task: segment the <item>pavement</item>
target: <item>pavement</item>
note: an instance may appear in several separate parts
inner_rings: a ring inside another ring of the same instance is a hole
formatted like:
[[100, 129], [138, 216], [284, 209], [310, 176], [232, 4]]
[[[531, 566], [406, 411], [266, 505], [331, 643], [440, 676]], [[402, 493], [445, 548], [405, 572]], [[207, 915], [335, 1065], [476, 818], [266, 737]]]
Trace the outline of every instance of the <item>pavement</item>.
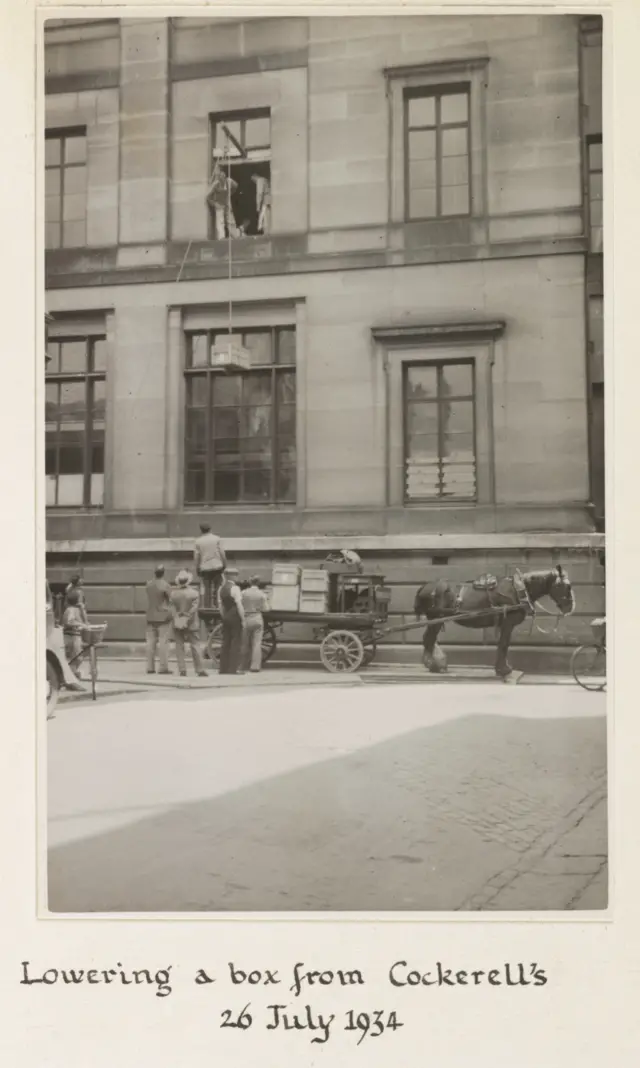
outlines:
[[48, 725], [49, 907], [52, 912], [231, 912], [600, 910], [607, 907], [606, 721], [604, 695], [584, 692], [574, 685], [506, 686], [494, 679], [444, 682], [376, 684], [321, 673], [322, 684], [310, 685], [306, 676], [274, 669], [229, 685], [191, 678], [191, 690], [169, 684], [138, 687], [136, 694], [62, 703]]

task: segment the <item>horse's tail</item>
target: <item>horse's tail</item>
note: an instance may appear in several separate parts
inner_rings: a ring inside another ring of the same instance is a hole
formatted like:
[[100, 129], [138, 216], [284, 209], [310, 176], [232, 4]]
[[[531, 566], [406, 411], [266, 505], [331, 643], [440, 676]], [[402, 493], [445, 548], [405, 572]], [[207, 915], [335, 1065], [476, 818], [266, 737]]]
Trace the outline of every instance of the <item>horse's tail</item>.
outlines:
[[414, 611], [416, 619], [419, 621], [422, 617], [427, 615], [423, 602], [424, 586], [420, 586], [416, 592], [414, 600]]

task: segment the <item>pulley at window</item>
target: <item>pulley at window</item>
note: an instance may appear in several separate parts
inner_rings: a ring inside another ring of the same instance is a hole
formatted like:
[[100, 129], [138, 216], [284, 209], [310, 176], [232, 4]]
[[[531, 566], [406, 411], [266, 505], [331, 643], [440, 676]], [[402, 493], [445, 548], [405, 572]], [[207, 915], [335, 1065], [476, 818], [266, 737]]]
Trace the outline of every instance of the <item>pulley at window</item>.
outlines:
[[211, 346], [210, 355], [211, 366], [225, 371], [229, 373], [236, 373], [248, 370], [251, 365], [251, 354], [241, 343], [238, 337], [231, 334], [217, 336], [215, 344]]

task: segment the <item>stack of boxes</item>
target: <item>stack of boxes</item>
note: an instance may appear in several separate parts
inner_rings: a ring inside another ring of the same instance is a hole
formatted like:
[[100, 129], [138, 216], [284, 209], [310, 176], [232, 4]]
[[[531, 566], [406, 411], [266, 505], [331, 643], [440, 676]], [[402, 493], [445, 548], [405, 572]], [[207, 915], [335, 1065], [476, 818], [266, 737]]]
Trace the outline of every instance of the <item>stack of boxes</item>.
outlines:
[[329, 605], [329, 574], [323, 569], [303, 569], [291, 564], [275, 564], [272, 571], [272, 585], [269, 600], [271, 610], [283, 612], [298, 612], [302, 614], [327, 613]]
[[295, 612], [299, 610], [300, 591], [299, 586], [300, 570], [298, 566], [289, 564], [275, 564], [272, 571], [272, 587], [269, 598], [270, 609], [274, 611], [291, 611]]
[[329, 587], [329, 574], [323, 569], [303, 569], [301, 573], [299, 609], [300, 613], [326, 613], [328, 609]]

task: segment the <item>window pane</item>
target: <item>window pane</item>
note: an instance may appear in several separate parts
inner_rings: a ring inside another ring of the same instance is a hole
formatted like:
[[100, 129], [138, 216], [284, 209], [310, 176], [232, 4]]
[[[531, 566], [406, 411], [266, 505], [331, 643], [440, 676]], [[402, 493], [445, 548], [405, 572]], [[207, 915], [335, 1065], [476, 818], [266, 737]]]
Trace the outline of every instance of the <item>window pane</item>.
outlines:
[[461, 434], [465, 435], [473, 433], [473, 401], [453, 401], [442, 405], [443, 430], [446, 436]]
[[277, 496], [280, 501], [295, 502], [296, 498], [296, 472], [295, 467], [282, 467], [278, 473], [278, 485]]
[[277, 334], [278, 354], [277, 359], [279, 364], [295, 364], [296, 360], [296, 332], [295, 328], [284, 328], [278, 330]]
[[431, 462], [439, 458], [439, 438], [437, 432], [430, 433], [415, 433], [411, 435], [408, 441], [408, 455], [415, 461], [427, 461]]
[[468, 155], [468, 141], [467, 128], [446, 130], [442, 130], [441, 139], [442, 153], [443, 157]]
[[468, 156], [453, 156], [443, 158], [442, 163], [442, 183], [443, 187], [468, 185]]
[[241, 136], [240, 121], [233, 121], [219, 122], [216, 127], [215, 140], [215, 148], [224, 152], [228, 148], [229, 156], [239, 158], [240, 154], [234, 145], [227, 137], [224, 128], [225, 125], [230, 134], [241, 144]]
[[266, 147], [270, 146], [270, 121], [268, 117], [247, 119], [245, 126], [245, 148], [262, 147]]
[[407, 383], [407, 395], [408, 399], [417, 399], [429, 397], [435, 398], [437, 394], [437, 367], [433, 366], [411, 366], [408, 368]]
[[454, 94], [444, 94], [441, 98], [441, 122], [444, 124], [449, 123], [466, 122], [468, 117], [468, 97], [467, 93], [458, 93]]
[[57, 471], [57, 454], [55, 446], [46, 447], [45, 452], [45, 472], [47, 476], [55, 475]]
[[192, 453], [204, 454], [206, 450], [206, 411], [203, 409], [188, 409], [186, 419], [187, 452]]
[[56, 168], [45, 170], [45, 196], [56, 198], [59, 196], [61, 187], [60, 178], [60, 170]]
[[590, 220], [592, 227], [601, 227], [603, 222], [603, 202], [599, 200], [591, 202], [590, 207]]
[[106, 407], [106, 382], [103, 380], [94, 380], [92, 384], [93, 398], [93, 403], [92, 407], [93, 413], [94, 422], [103, 422], [105, 417]]
[[86, 137], [82, 135], [78, 136], [65, 138], [65, 164], [85, 162], [86, 158]]
[[68, 222], [64, 224], [62, 244], [64, 248], [76, 248], [84, 246], [86, 242], [86, 229], [84, 220], [75, 222]]
[[295, 439], [285, 439], [281, 436], [279, 440], [279, 464], [282, 465], [291, 467], [295, 465], [296, 459], [296, 450]]
[[272, 409], [270, 405], [265, 405], [261, 406], [249, 407], [244, 410], [244, 436], [253, 437], [265, 437], [271, 434], [272, 426]]
[[277, 395], [279, 404], [294, 404], [296, 399], [296, 381], [294, 372], [283, 373], [276, 375], [276, 383]]
[[74, 474], [82, 474], [84, 469], [84, 451], [82, 445], [61, 445], [59, 452], [59, 470], [61, 474], [69, 475]]
[[602, 143], [596, 143], [594, 142], [589, 145], [589, 171], [602, 170], [603, 168], [602, 155]]
[[97, 339], [93, 341], [93, 371], [106, 371], [107, 363], [107, 343], [106, 339]]
[[469, 189], [467, 185], [462, 185], [443, 188], [441, 194], [441, 211], [442, 215], [464, 215], [469, 213]]
[[205, 375], [189, 375], [187, 378], [187, 403], [189, 407], [206, 407], [208, 403], [208, 377]]
[[103, 505], [104, 499], [104, 473], [96, 473], [91, 476], [90, 483], [90, 504], [95, 507], [99, 507]]
[[209, 365], [209, 347], [207, 334], [197, 334], [190, 336], [188, 344], [188, 358], [189, 366], [196, 367], [201, 367]]
[[50, 138], [45, 138], [45, 165], [60, 164], [60, 152], [61, 142], [59, 138], [54, 137]]
[[46, 482], [46, 507], [54, 507], [56, 503], [56, 497], [57, 479], [54, 477], [47, 477]]
[[78, 166], [65, 169], [64, 188], [65, 194], [80, 194], [84, 197], [86, 189], [86, 168], [83, 166]]
[[87, 369], [87, 346], [85, 340], [81, 341], [65, 342], [61, 343], [61, 370], [64, 372], [85, 372]]
[[[47, 368], [47, 373], [55, 373], [59, 371], [60, 363], [60, 347], [58, 343], [50, 340], [47, 344], [46, 352], [50, 359], [46, 366]], [[57, 385], [56, 387], [51, 387], [57, 390]]]
[[56, 222], [45, 222], [45, 247], [48, 249], [60, 248], [60, 225]]
[[413, 219], [421, 219], [434, 218], [436, 215], [436, 189], [418, 189], [410, 191], [410, 217]]
[[422, 160], [435, 160], [436, 154], [436, 135], [435, 131], [411, 131], [409, 134], [409, 157], [411, 161]]
[[458, 396], [471, 396], [473, 392], [473, 369], [471, 364], [450, 364], [448, 363], [443, 366], [442, 371], [441, 386], [443, 394]]
[[91, 471], [95, 474], [99, 474], [104, 473], [104, 427], [97, 431], [94, 429], [93, 442], [91, 450]]
[[86, 390], [84, 382], [61, 383], [61, 393], [60, 416], [61, 420], [67, 422], [80, 422], [84, 425], [86, 398]]
[[84, 194], [72, 193], [65, 192], [63, 203], [63, 222], [75, 222], [83, 220], [85, 216], [85, 198]]
[[411, 97], [407, 99], [408, 113], [409, 127], [422, 126], [431, 126], [435, 125], [435, 96], [426, 96], [424, 97]]
[[415, 435], [434, 434], [437, 438], [438, 428], [438, 406], [433, 403], [414, 403], [409, 403], [407, 414], [407, 426], [409, 436], [413, 439]]
[[271, 395], [272, 381], [271, 374], [252, 374], [245, 377], [243, 385], [243, 404], [248, 405], [263, 404], [270, 403], [271, 399]]
[[294, 405], [280, 405], [278, 411], [278, 428], [279, 434], [295, 435], [296, 425], [296, 410]]
[[213, 497], [215, 502], [236, 502], [240, 500], [240, 472], [228, 470], [215, 470], [213, 480]]
[[271, 471], [267, 469], [247, 469], [244, 473], [244, 492], [243, 496], [245, 500], [250, 501], [268, 502], [271, 497]]
[[603, 195], [603, 174], [593, 174], [590, 176], [589, 187], [590, 200], [601, 200]]
[[245, 348], [250, 352], [252, 365], [263, 364], [270, 364], [274, 362], [274, 356], [272, 346], [272, 336], [270, 331], [263, 333], [250, 333], [245, 335], [243, 341]]
[[206, 488], [206, 483], [204, 465], [188, 470], [186, 480], [185, 494], [187, 502], [202, 502], [205, 500]]
[[240, 409], [232, 407], [215, 409], [212, 415], [212, 436], [218, 439], [222, 438], [235, 439], [240, 436]]
[[218, 406], [235, 405], [239, 405], [241, 397], [241, 377], [238, 375], [228, 375], [216, 375], [213, 380], [213, 403]]

